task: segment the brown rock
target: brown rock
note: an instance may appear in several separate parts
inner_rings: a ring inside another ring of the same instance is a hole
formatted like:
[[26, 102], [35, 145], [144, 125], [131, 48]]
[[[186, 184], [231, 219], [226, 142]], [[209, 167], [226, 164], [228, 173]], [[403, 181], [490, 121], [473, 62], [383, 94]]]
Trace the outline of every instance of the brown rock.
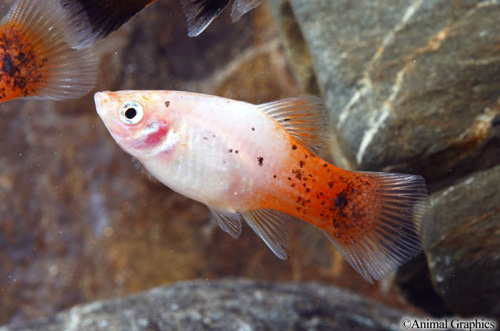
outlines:
[[433, 282], [438, 293], [455, 313], [466, 316], [485, 316], [498, 317], [500, 313], [500, 212], [498, 184], [500, 180], [500, 165], [492, 169], [474, 174], [463, 181], [444, 190], [435, 193], [432, 197], [435, 213], [435, 220], [431, 225], [428, 232], [426, 253]]

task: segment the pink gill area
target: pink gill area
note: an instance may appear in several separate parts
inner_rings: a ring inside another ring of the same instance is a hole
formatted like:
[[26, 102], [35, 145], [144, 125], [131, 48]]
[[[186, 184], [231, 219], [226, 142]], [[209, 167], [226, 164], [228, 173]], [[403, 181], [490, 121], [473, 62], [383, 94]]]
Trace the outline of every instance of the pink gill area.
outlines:
[[160, 124], [160, 126], [158, 130], [146, 136], [144, 140], [144, 145], [147, 147], [153, 147], [157, 145], [162, 142], [163, 138], [167, 135], [168, 131], [168, 127], [164, 124]]

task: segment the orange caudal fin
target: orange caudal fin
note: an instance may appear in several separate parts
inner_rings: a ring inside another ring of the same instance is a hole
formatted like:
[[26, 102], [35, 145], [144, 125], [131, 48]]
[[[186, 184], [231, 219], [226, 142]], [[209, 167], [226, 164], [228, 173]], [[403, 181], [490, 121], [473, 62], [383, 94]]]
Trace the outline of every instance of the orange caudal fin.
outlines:
[[82, 48], [81, 44], [85, 37], [86, 30], [85, 17], [81, 17], [78, 23], [70, 19], [70, 13], [59, 4], [58, 0], [17, 0], [0, 24], [0, 102], [15, 98], [24, 97], [46, 99], [63, 99], [80, 97], [92, 89], [96, 80], [97, 59], [92, 50], [88, 48]]
[[339, 194], [334, 202], [341, 218], [337, 221], [331, 222], [332, 225], [322, 229], [327, 236], [356, 271], [360, 273], [367, 281], [379, 280], [392, 271], [412, 258], [421, 251], [421, 239], [425, 232], [425, 228], [431, 219], [431, 210], [424, 179], [420, 176], [388, 173], [365, 173], [356, 173], [351, 189]]

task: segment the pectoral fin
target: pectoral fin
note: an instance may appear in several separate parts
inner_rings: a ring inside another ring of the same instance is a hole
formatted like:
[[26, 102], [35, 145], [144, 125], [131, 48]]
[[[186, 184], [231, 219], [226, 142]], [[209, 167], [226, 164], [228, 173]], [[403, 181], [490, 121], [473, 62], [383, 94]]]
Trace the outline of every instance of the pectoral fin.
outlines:
[[215, 220], [222, 230], [226, 232], [236, 239], [239, 238], [242, 231], [241, 219], [241, 215], [237, 212], [230, 212], [219, 209], [215, 207], [209, 207], [209, 208], [213, 215]]

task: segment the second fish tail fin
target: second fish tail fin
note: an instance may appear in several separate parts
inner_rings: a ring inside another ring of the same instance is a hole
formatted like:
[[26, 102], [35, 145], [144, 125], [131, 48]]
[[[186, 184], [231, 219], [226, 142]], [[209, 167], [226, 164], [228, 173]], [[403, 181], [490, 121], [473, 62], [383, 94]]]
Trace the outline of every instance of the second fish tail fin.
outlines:
[[7, 100], [12, 98], [23, 97], [49, 99], [57, 99], [77, 98], [89, 92], [94, 86], [96, 79], [97, 58], [92, 48], [81, 47], [85, 39], [86, 29], [85, 16], [81, 16], [82, 21], [75, 23], [70, 13], [56, 0], [17, 0], [1, 23], [2, 41], [8, 45], [0, 55], [8, 65], [4, 67], [1, 83], [4, 87], [5, 93], [0, 96], [0, 100]]
[[427, 225], [431, 220], [431, 209], [424, 179], [420, 176], [407, 174], [358, 172], [353, 180], [350, 190], [341, 192], [334, 201], [336, 209], [340, 216], [338, 220], [331, 222], [331, 226], [322, 229], [330, 240], [354, 269], [362, 275], [369, 282], [380, 279], [401, 265], [407, 262], [420, 252]]

